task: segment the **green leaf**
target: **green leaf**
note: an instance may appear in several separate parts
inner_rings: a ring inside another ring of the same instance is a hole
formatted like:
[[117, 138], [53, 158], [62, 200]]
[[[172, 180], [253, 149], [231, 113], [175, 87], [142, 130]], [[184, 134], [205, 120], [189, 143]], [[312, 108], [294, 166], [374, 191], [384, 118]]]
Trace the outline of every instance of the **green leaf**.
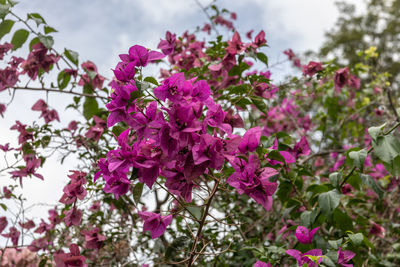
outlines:
[[65, 55], [73, 64], [78, 65], [79, 61], [78, 56], [79, 58], [79, 54], [78, 53], [74, 51], [69, 49], [65, 49], [64, 52]]
[[47, 49], [51, 49], [54, 43], [54, 40], [52, 36], [50, 36], [39, 34], [38, 37], [40, 41]]
[[43, 17], [38, 13], [28, 13], [27, 16], [28, 21], [30, 19], [36, 22], [37, 26], [39, 26], [41, 24], [46, 24], [46, 23]]
[[368, 132], [371, 137], [375, 142], [377, 138], [383, 130], [386, 125], [386, 123], [383, 124], [383, 125], [375, 127], [370, 127], [368, 130]]
[[340, 183], [340, 181], [342, 178], [342, 173], [334, 172], [329, 175], [330, 182], [334, 187], [338, 187]]
[[251, 85], [249, 84], [239, 84], [241, 85], [234, 86], [230, 86], [226, 89], [228, 90], [230, 94], [234, 94], [241, 95], [246, 93], [251, 89]]
[[374, 149], [374, 153], [383, 161], [387, 163], [391, 164], [394, 159], [400, 154], [400, 142], [394, 135], [390, 134], [388, 135], [382, 136], [378, 136], [372, 143], [372, 145]]
[[202, 216], [202, 208], [197, 206], [186, 206], [186, 210], [187, 209], [194, 215], [197, 220], [200, 220]]
[[382, 162], [384, 163], [386, 169], [394, 176], [400, 176], [400, 155], [396, 157], [395, 157], [391, 163]]
[[5, 17], [9, 12], [10, 5], [6, 4], [0, 4], [0, 19], [4, 19]]
[[98, 111], [98, 105], [97, 101], [93, 98], [89, 97], [86, 97], [83, 106], [83, 113], [84, 117], [88, 120], [94, 116]]
[[57, 30], [52, 27], [48, 26], [44, 26], [44, 30], [45, 34], [48, 34], [54, 32], [59, 32]]
[[363, 169], [364, 163], [368, 153], [367, 152], [365, 149], [362, 149], [358, 151], [352, 151], [349, 153], [349, 157], [354, 161], [354, 165], [360, 169], [362, 173]]
[[285, 159], [284, 158], [279, 152], [280, 151], [274, 150], [270, 151], [267, 155], [266, 158], [272, 159], [280, 162], [285, 163]]
[[380, 199], [383, 197], [384, 191], [374, 179], [369, 175], [364, 174], [360, 173], [359, 175], [363, 183], [364, 184], [369, 187], [377, 193], [377, 194]]
[[292, 190], [292, 186], [293, 187], [291, 183], [286, 181], [284, 181], [280, 183], [277, 191], [276, 194], [281, 201], [284, 202], [289, 199], [289, 196]]
[[268, 109], [264, 101], [264, 99], [258, 96], [251, 96], [250, 98], [252, 102], [259, 110], [265, 114], [267, 114]]
[[155, 78], [150, 76], [143, 79], [145, 80], [143, 81], [151, 83], [157, 86], [159, 86], [159, 84]]
[[49, 145], [49, 144], [51, 140], [51, 137], [49, 136], [45, 136], [41, 139], [42, 147], [45, 148]]
[[353, 221], [349, 216], [338, 209], [335, 209], [333, 213], [333, 220], [337, 228], [341, 229], [343, 231], [353, 230]]
[[11, 42], [13, 45], [13, 50], [15, 50], [21, 47], [26, 41], [29, 35], [29, 33], [27, 30], [23, 29], [20, 29], [16, 31], [13, 36]]
[[33, 45], [34, 45], [40, 42], [39, 38], [37, 37], [36, 37], [32, 39], [29, 44], [29, 50], [32, 51], [32, 49]]
[[342, 245], [343, 239], [341, 238], [337, 240], [329, 240], [328, 243], [334, 250], [338, 250], [338, 248]]
[[329, 257], [328, 256], [324, 256], [322, 260], [322, 262], [325, 266], [330, 267], [335, 267], [337, 266], [333, 260]]
[[4, 203], [0, 203], [0, 205], [4, 211], [7, 211], [7, 207]]
[[4, 20], [0, 25], [0, 39], [5, 35], [9, 33], [10, 32], [13, 25], [14, 25], [15, 21], [11, 20]]
[[38, 266], [39, 267], [45, 267], [48, 260], [47, 258], [43, 258], [40, 262]]
[[142, 183], [138, 182], [135, 186], [132, 193], [133, 195], [134, 202], [137, 204], [139, 204], [140, 199], [143, 191], [144, 183]]
[[358, 233], [356, 234], [348, 234], [348, 236], [351, 241], [355, 246], [360, 246], [364, 239], [364, 237], [362, 233]]
[[342, 196], [339, 192], [339, 191], [335, 189], [324, 193], [321, 193], [318, 198], [318, 202], [322, 212], [327, 216], [327, 217], [331, 215], [333, 211], [339, 204]]
[[300, 218], [301, 222], [301, 225], [308, 228], [312, 226], [313, 222], [314, 223], [317, 216], [317, 211], [316, 209], [312, 211], [305, 211], [301, 214]]
[[261, 61], [268, 67], [268, 57], [263, 53], [259, 52], [258, 54], [257, 52], [257, 58]]
[[62, 90], [66, 88], [71, 78], [71, 76], [63, 70], [58, 74], [57, 80], [58, 86], [60, 90]]

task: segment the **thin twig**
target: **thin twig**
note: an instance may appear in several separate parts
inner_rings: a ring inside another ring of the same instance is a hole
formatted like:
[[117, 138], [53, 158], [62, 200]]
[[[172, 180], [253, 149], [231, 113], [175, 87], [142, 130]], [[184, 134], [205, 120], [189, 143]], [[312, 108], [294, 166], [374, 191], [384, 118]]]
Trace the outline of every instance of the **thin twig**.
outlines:
[[49, 92], [62, 93], [75, 95], [88, 97], [93, 98], [98, 98], [108, 100], [108, 98], [106, 97], [95, 95], [85, 93], [81, 93], [70, 91], [64, 91], [56, 89], [46, 88], [27, 87], [21, 87], [15, 86], [17, 87], [12, 87], [12, 89], [17, 90], [22, 90], [41, 91]]

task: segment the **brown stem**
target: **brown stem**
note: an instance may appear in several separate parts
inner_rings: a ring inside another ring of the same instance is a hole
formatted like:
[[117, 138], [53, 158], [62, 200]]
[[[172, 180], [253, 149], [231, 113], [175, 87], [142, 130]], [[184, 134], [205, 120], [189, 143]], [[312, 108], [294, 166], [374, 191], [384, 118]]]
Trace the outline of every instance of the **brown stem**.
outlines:
[[192, 247], [191, 253], [188, 264], [188, 267], [192, 266], [195, 261], [195, 259], [194, 258], [197, 253], [196, 252], [196, 247], [201, 235], [205, 220], [208, 215], [209, 209], [211, 205], [212, 200], [218, 188], [219, 182], [219, 180], [217, 180], [214, 184], [214, 186], [210, 196], [209, 196], [203, 216], [200, 222], [199, 228]]
[[393, 112], [396, 118], [396, 121], [400, 122], [400, 117], [394, 105], [393, 100], [391, 95], [391, 91], [390, 88], [386, 88], [386, 92], [388, 97], [389, 103], [389, 105]]

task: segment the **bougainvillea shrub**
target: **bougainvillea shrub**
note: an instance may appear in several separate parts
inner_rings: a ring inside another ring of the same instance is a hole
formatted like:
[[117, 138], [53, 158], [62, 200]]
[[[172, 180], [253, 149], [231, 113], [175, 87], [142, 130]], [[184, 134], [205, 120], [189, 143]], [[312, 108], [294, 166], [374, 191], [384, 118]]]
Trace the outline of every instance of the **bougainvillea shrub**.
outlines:
[[[204, 9], [210, 20], [196, 30], [178, 34], [167, 31], [157, 47], [148, 48], [136, 43], [127, 48], [116, 66], [111, 66], [114, 76], [109, 80], [98, 72], [96, 64], [90, 61], [80, 62], [79, 54], [71, 49], [59, 51], [53, 47], [55, 31], [39, 13], [28, 13], [26, 19], [13, 13], [15, 2], [2, 0], [0, 7], [0, 57], [2, 64], [0, 71], [0, 115], [6, 118], [8, 105], [13, 105], [21, 96], [14, 97], [16, 90], [29, 90], [69, 96], [68, 109], [76, 110], [76, 119], [59, 126], [59, 110], [43, 98], [35, 102], [23, 112], [36, 112], [39, 121], [29, 125], [22, 119], [9, 126], [18, 136], [17, 145], [0, 144], [5, 163], [0, 169], [1, 179], [6, 180], [0, 191], [1, 214], [0, 219], [0, 266], [310, 266], [398, 266], [400, 262], [398, 177], [400, 173], [399, 110], [391, 74], [379, 67], [381, 48], [373, 46], [355, 51], [354, 60], [344, 63], [336, 58], [325, 59], [305, 58], [289, 48], [283, 52], [293, 66], [295, 75], [278, 82], [269, 68], [267, 51], [268, 35], [265, 31], [239, 33], [235, 26], [239, 22], [235, 13], [213, 6]], [[57, 206], [49, 209], [47, 218], [23, 217], [27, 200], [17, 191], [27, 179], [47, 180], [40, 170], [54, 154], [61, 155], [59, 165], [67, 158], [73, 158], [77, 168], [70, 170]], [[156, 77], [146, 75], [146, 67], [159, 67], [158, 62], [165, 62]]]

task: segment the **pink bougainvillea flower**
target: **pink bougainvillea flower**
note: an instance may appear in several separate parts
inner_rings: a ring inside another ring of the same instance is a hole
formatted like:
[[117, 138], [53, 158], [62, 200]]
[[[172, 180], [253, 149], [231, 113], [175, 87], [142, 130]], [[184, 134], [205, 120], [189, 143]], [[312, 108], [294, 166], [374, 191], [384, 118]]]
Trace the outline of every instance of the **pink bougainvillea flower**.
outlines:
[[7, 227], [8, 223], [7, 219], [4, 215], [3, 217], [0, 217], [0, 232], [1, 234], [3, 230]]
[[228, 47], [226, 49], [227, 53], [235, 55], [235, 54], [239, 54], [244, 51], [245, 47], [245, 46], [242, 42], [240, 36], [238, 32], [235, 32], [232, 38], [232, 40], [227, 42], [228, 43]]
[[165, 231], [167, 227], [172, 221], [172, 215], [165, 216], [161, 216], [160, 214], [144, 211], [138, 213], [140, 217], [144, 220], [143, 231], [143, 232], [150, 231], [152, 239], [155, 239], [161, 236]]
[[[18, 245], [18, 241], [20, 236], [20, 231], [18, 231], [16, 227], [13, 226], [9, 228], [9, 233], [6, 234], [2, 234], [3, 237], [10, 238], [13, 245], [16, 246]], [[0, 227], [2, 227], [1, 224]], [[5, 226], [7, 225], [6, 223]]]
[[265, 45], [267, 42], [265, 38], [265, 32], [262, 30], [256, 35], [255, 40], [253, 43], [256, 47], [259, 47]]
[[6, 105], [1, 103], [0, 104], [0, 116], [4, 118], [4, 116], [3, 115], [6, 110]]
[[382, 238], [384, 238], [385, 234], [385, 228], [384, 228], [380, 225], [374, 222], [372, 222], [372, 225], [369, 233], [379, 237]]
[[303, 64], [302, 69], [304, 76], [305, 76], [309, 75], [307, 76], [311, 77], [318, 72], [323, 70], [322, 63], [313, 61], [311, 61], [306, 65], [304, 65]]
[[176, 35], [171, 33], [168, 30], [166, 33], [166, 38], [165, 40], [161, 40], [157, 48], [161, 49], [164, 55], [168, 55], [172, 53], [174, 51], [176, 40]]
[[252, 152], [256, 150], [260, 143], [261, 133], [261, 127], [257, 126], [246, 131], [241, 142], [238, 147], [238, 148], [241, 153]]
[[85, 230], [81, 231], [81, 234], [85, 236], [86, 245], [84, 246], [88, 249], [95, 249], [99, 250], [104, 244], [104, 242], [106, 239], [107, 238], [103, 235], [99, 234], [100, 229], [96, 227], [91, 230]]
[[334, 75], [334, 82], [336, 90], [336, 91], [340, 91], [340, 89], [344, 87], [348, 82], [349, 76], [349, 71], [348, 67], [346, 67], [336, 71]]
[[12, 195], [12, 191], [10, 190], [5, 186], [3, 188], [3, 192], [4, 198], [9, 199], [10, 199]]
[[31, 109], [35, 111], [42, 111], [42, 112], [46, 110], [48, 107], [47, 103], [44, 100], [40, 99], [32, 106], [32, 108]]
[[302, 136], [299, 142], [295, 144], [294, 148], [293, 149], [293, 153], [296, 158], [297, 158], [301, 156], [305, 156], [309, 155], [311, 151], [309, 145], [309, 144], [306, 137], [304, 136]]
[[[297, 260], [298, 266], [303, 266], [303, 264], [308, 264], [308, 267], [313, 267], [314, 265], [313, 261], [308, 257], [307, 256], [307, 255], [312, 256], [322, 256], [322, 250], [320, 249], [313, 249], [304, 253], [301, 253], [300, 251], [293, 249], [288, 249], [290, 250], [286, 250], [286, 253], [291, 256], [295, 258]], [[320, 257], [317, 262], [318, 266], [322, 261], [322, 257]]]
[[135, 66], [140, 66], [145, 67], [150, 62], [154, 61], [159, 60], [165, 57], [165, 55], [159, 52], [155, 51], [149, 51], [144, 47], [139, 45], [135, 45], [131, 47], [130, 46], [129, 53], [127, 54], [121, 54], [120, 57], [122, 61], [127, 63], [132, 62], [134, 62]]
[[314, 236], [316, 232], [321, 227], [317, 227], [311, 230], [311, 231], [305, 227], [303, 226], [298, 226], [295, 234], [299, 242], [305, 244], [311, 244]]
[[26, 167], [22, 168], [22, 169], [10, 172], [11, 175], [12, 173], [12, 178], [20, 178], [20, 181], [22, 185], [22, 177], [25, 177], [29, 175], [33, 175], [40, 179], [44, 179], [42, 175], [37, 173], [36, 174], [36, 169], [40, 167], [41, 163], [41, 159], [36, 157], [32, 155], [28, 155], [24, 157], [24, 159], [26, 163]]
[[29, 220], [24, 223], [19, 222], [19, 224], [22, 228], [27, 229], [28, 229], [28, 230], [33, 228], [35, 227], [35, 223], [31, 220]]
[[6, 145], [0, 145], [0, 150], [4, 151], [2, 152], [7, 152], [13, 150], [13, 148], [10, 148], [9, 143], [4, 144]]
[[347, 267], [353, 267], [353, 264], [349, 264], [348, 262], [356, 255], [354, 252], [348, 250], [342, 251], [342, 249], [340, 246], [339, 249], [337, 253], [338, 255], [338, 261], [337, 263], [342, 266]]
[[359, 78], [355, 75], [351, 74], [349, 79], [348, 81], [348, 85], [353, 88], [355, 89], [359, 89], [361, 85], [361, 82]]
[[53, 255], [53, 256], [57, 267], [85, 267], [87, 266], [85, 257], [78, 254], [80, 254], [79, 247], [75, 244], [71, 244], [69, 249], [71, 253], [57, 252]]
[[86, 73], [82, 75], [80, 80], [77, 85], [83, 86], [87, 84], [91, 85], [93, 89], [102, 89], [105, 78], [106, 77], [104, 77], [98, 73], [96, 65], [92, 62], [91, 61], [87, 61], [83, 63], [82, 62], [81, 66], [85, 71]]
[[68, 227], [73, 225], [78, 226], [80, 225], [82, 218], [82, 211], [74, 207], [70, 210], [65, 212], [64, 211], [65, 215], [64, 219], [65, 223]]
[[271, 267], [273, 266], [269, 263], [266, 263], [262, 261], [259, 261], [259, 260], [252, 266], [255, 267]]
[[1, 45], [0, 46], [0, 60], [3, 60], [4, 56], [7, 52], [13, 48], [13, 45], [7, 42]]
[[51, 66], [59, 60], [61, 56], [57, 56], [54, 54], [47, 54], [48, 50], [43, 44], [39, 42], [32, 46], [32, 50], [25, 61], [22, 62], [21, 66], [23, 70], [22, 74], [28, 73], [26, 74], [34, 81], [37, 77], [40, 69], [44, 70], [45, 72], [49, 72]]
[[170, 100], [174, 102], [178, 102], [182, 97], [184, 93], [185, 89], [188, 85], [185, 80], [184, 73], [177, 73], [163, 81], [162, 85], [154, 89], [154, 93], [156, 97], [164, 101], [168, 98]]
[[277, 183], [269, 180], [272, 177], [278, 174], [278, 171], [272, 168], [267, 167], [263, 168], [260, 168], [260, 162], [257, 156], [251, 154], [247, 163], [243, 159], [237, 158], [230, 162], [235, 170], [235, 173], [228, 177], [227, 182], [230, 186], [235, 187], [239, 194], [246, 194], [260, 204], [267, 210], [271, 210], [273, 201], [272, 196], [275, 192], [277, 188]]

